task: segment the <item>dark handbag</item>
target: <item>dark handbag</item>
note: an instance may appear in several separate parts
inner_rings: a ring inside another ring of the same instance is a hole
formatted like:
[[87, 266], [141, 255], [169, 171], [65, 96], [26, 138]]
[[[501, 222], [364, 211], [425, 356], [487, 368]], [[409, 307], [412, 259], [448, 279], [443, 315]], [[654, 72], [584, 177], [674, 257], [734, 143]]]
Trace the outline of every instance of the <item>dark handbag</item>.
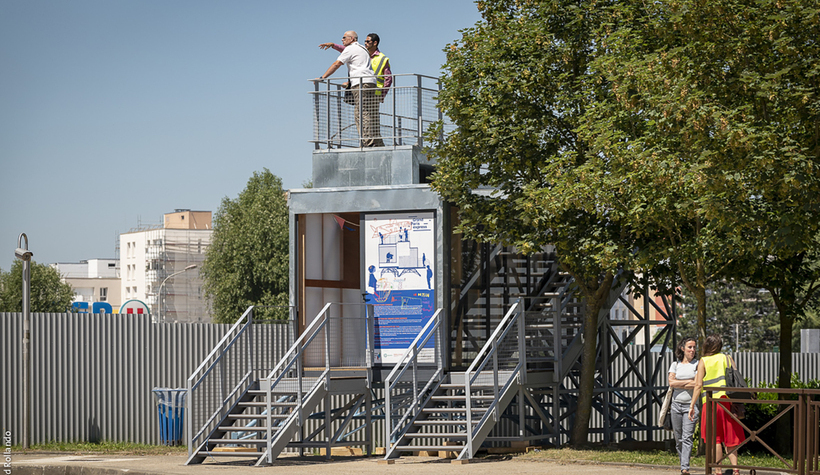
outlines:
[[[733, 366], [727, 355], [723, 355], [726, 357], [726, 371], [725, 375], [726, 381], [726, 387], [735, 388], [744, 388], [748, 389], [745, 379], [738, 369]], [[741, 402], [732, 402], [730, 411], [739, 419], [745, 418], [745, 404]], [[747, 391], [736, 391], [725, 391], [730, 398], [754, 399], [754, 393]]]
[[345, 88], [343, 99], [344, 103], [351, 105], [353, 105], [354, 104], [354, 100], [353, 91], [351, 91], [351, 86], [350, 82], [347, 82]]

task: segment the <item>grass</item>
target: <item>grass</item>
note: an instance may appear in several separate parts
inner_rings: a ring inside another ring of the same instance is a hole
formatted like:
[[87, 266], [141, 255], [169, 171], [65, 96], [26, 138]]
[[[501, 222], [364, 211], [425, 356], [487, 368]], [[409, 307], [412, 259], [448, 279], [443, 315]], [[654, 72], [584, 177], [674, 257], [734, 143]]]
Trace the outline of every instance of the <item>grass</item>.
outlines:
[[[585, 450], [579, 450], [567, 448], [536, 450], [516, 457], [520, 460], [539, 461], [550, 461], [566, 463], [577, 462], [602, 463], [642, 464], [666, 466], [679, 466], [679, 459], [677, 454], [661, 451], [632, 451], [610, 448], [597, 448]], [[780, 460], [771, 455], [751, 454], [745, 453], [741, 450], [739, 457], [739, 464], [744, 465], [775, 468], [786, 468]], [[694, 467], [703, 467], [706, 460], [702, 457], [692, 457], [689, 464]], [[790, 464], [792, 459], [786, 459]]]
[[180, 455], [187, 454], [187, 446], [173, 446], [140, 444], [127, 442], [116, 442], [105, 441], [97, 443], [83, 442], [53, 442], [31, 445], [30, 449], [24, 451], [20, 446], [12, 447], [13, 453], [44, 452], [63, 452], [75, 454], [116, 454], [139, 455]]
[[[660, 450], [650, 451], [646, 450], [638, 451], [604, 447], [597, 447], [585, 450], [566, 448], [557, 448], [543, 449], [516, 456], [517, 460], [537, 462], [542, 461], [565, 463], [575, 463], [580, 462], [593, 463], [640, 464], [677, 467], [680, 462], [676, 454]], [[104, 441], [99, 443], [81, 442], [55, 442], [33, 445], [26, 452], [18, 446], [12, 448], [14, 453], [46, 452], [56, 452], [77, 454], [160, 455], [187, 455], [187, 446], [168, 446]], [[785, 468], [780, 460], [771, 455], [751, 454], [740, 452], [739, 464], [775, 468]], [[692, 457], [690, 464], [694, 467], [703, 467], [705, 463], [704, 457]]]

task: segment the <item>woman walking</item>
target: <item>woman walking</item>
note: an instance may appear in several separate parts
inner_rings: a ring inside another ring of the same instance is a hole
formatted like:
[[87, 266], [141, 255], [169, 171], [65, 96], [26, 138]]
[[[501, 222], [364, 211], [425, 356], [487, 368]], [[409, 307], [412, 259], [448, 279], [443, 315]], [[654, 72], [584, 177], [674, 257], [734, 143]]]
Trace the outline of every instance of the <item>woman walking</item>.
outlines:
[[668, 373], [668, 383], [673, 392], [670, 414], [677, 452], [680, 459], [680, 470], [682, 475], [689, 475], [690, 459], [693, 446], [693, 436], [700, 410], [700, 405], [695, 403], [695, 414], [693, 419], [687, 417], [690, 411], [696, 380], [698, 361], [696, 357], [696, 340], [692, 338], [685, 338], [675, 351], [675, 360], [670, 367]]
[[[703, 355], [699, 361], [693, 394], [693, 398], [690, 404], [689, 419], [693, 421], [697, 412], [696, 408], [696, 402], [702, 391], [703, 385], [722, 387], [726, 387], [726, 369], [730, 363], [736, 369], [735, 362], [728, 356], [721, 353], [722, 341], [719, 335], [711, 335], [706, 338], [703, 347]], [[722, 409], [714, 405], [711, 411], [715, 419], [716, 451], [716, 460], [720, 460], [722, 456], [721, 444], [725, 445], [728, 453], [728, 457], [732, 465], [738, 465], [737, 453], [732, 451], [746, 438], [741, 425]], [[711, 415], [704, 413], [701, 419], [701, 438], [705, 441], [706, 428]], [[714, 391], [712, 397], [722, 399], [727, 398], [725, 391]], [[731, 409], [731, 403], [727, 401], [720, 401], [719, 404], [729, 410]], [[716, 468], [714, 474], [722, 475], [722, 470]], [[739, 469], [733, 469], [733, 475], [739, 475]], [[705, 395], [702, 396], [701, 403], [705, 403]]]

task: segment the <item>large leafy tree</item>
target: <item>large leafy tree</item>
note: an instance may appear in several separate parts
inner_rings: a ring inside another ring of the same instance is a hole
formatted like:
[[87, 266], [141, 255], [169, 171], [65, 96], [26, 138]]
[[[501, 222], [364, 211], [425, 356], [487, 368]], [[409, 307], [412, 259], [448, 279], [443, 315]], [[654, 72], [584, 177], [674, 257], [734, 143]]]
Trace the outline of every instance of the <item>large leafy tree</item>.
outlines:
[[[74, 293], [70, 284], [62, 282], [57, 270], [49, 266], [31, 261], [30, 266], [30, 312], [66, 312], [70, 310]], [[0, 271], [0, 312], [22, 312], [22, 261], [15, 260], [9, 272]]]
[[[627, 209], [641, 209], [633, 223], [635, 232], [662, 230], [660, 239], [652, 239], [639, 250], [646, 262], [668, 259], [675, 264], [681, 281], [697, 298], [701, 336], [706, 329], [706, 289], [710, 282], [730, 276], [770, 290], [781, 313], [781, 343], [791, 339], [790, 324], [796, 311], [794, 293], [814, 281], [807, 256], [816, 253], [820, 204], [820, 96], [818, 92], [820, 73], [820, 11], [815, 3], [803, 0], [716, 0], [712, 1], [678, 0], [661, 2], [625, 1], [613, 8], [625, 26], [600, 37], [610, 51], [598, 57], [594, 68], [610, 82], [618, 100], [597, 104], [584, 132], [599, 153], [605, 154], [628, 196], [610, 202], [613, 207], [625, 202]], [[781, 367], [781, 381], [787, 386], [790, 372]], [[783, 344], [780, 351], [790, 353], [790, 345]], [[785, 354], [780, 363], [789, 364]]]
[[585, 300], [584, 344], [577, 411], [571, 438], [572, 444], [586, 444], [593, 397], [599, 312], [603, 310], [620, 264], [630, 255], [630, 235], [622, 232], [617, 215], [598, 209], [600, 187], [594, 181], [605, 176], [605, 164], [576, 133], [589, 104], [611, 95], [607, 84], [589, 75], [589, 65], [599, 44], [592, 35], [602, 23], [600, 2], [584, 0], [478, 2], [483, 21], [462, 32], [462, 39], [448, 46], [440, 105], [458, 128], [435, 144], [431, 154], [439, 159], [432, 186], [443, 198], [458, 206], [461, 231], [474, 240], [510, 244], [527, 253], [548, 244], [555, 246], [562, 268], [573, 276]]
[[288, 306], [289, 258], [288, 215], [286, 199], [281, 180], [265, 168], [262, 172], [254, 172], [245, 189], [233, 200], [224, 197], [214, 219], [214, 234], [201, 270], [204, 281], [204, 289], [212, 305], [213, 321], [220, 323], [232, 323], [251, 305], [258, 306], [254, 314], [257, 322], [287, 318], [288, 310], [280, 306]]

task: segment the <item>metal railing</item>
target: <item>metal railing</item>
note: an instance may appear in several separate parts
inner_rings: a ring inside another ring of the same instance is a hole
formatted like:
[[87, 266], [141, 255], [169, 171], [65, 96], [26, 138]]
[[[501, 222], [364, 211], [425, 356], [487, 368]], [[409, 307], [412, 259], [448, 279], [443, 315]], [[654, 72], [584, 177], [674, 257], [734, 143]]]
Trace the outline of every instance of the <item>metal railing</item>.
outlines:
[[[437, 310], [416, 337], [389, 374], [385, 379], [385, 445], [387, 449], [385, 458], [389, 458], [394, 449], [393, 442], [399, 440], [409, 428], [413, 417], [425, 405], [444, 376], [443, 359], [441, 339], [443, 330], [442, 325], [441, 308]], [[420, 376], [420, 364], [435, 364], [433, 375], [425, 379]], [[420, 363], [420, 355], [431, 356], [424, 350], [433, 339], [433, 361]]]
[[[520, 298], [509, 310], [488, 341], [481, 350], [474, 361], [464, 373], [467, 435], [466, 455], [462, 458], [471, 458], [475, 455], [474, 440], [488, 418], [492, 417], [496, 423], [501, 417], [499, 405], [500, 397], [518, 375], [519, 384], [525, 384], [527, 363], [526, 356], [525, 315], [522, 302]], [[493, 401], [475, 427], [472, 422], [472, 388], [476, 386], [488, 386], [492, 387]]]
[[[214, 431], [231, 406], [237, 402], [264, 369], [254, 367], [253, 320], [254, 307], [250, 306], [221, 339], [187, 379], [187, 403], [186, 418], [189, 458], [197, 447], [207, 440], [208, 436]], [[210, 408], [216, 408], [209, 416], [207, 412]], [[195, 427], [199, 428], [197, 432], [193, 432]]]
[[[274, 442], [273, 421], [274, 404], [272, 393], [289, 393], [295, 395], [296, 407], [287, 419], [282, 422], [283, 426], [294, 421], [301, 427], [307, 419], [303, 411], [303, 402], [306, 396], [310, 394], [321, 384], [329, 385], [332, 369], [367, 369], [366, 376], [370, 387], [370, 370], [372, 359], [373, 337], [372, 304], [353, 304], [327, 303], [285, 354], [273, 370], [260, 380], [261, 388], [266, 392], [267, 438], [266, 456], [268, 463], [273, 463], [273, 455], [272, 447]], [[331, 317], [331, 309], [342, 305], [365, 306], [365, 315], [361, 317]], [[349, 347], [336, 347], [336, 343], [343, 341], [342, 334], [350, 332], [354, 335], [365, 335], [366, 343]], [[328, 416], [330, 411], [326, 409]]]
[[[431, 124], [444, 118], [438, 106], [438, 95], [441, 88], [440, 78], [415, 74], [392, 74], [393, 83], [379, 107], [378, 134], [386, 147], [409, 145], [427, 146], [423, 135]], [[365, 112], [361, 101], [355, 105], [345, 101], [345, 92], [344, 83], [351, 81], [351, 78], [339, 77], [322, 80], [312, 80], [315, 89], [309, 92], [313, 105], [314, 135], [311, 141], [316, 149], [358, 148], [362, 146], [362, 138], [356, 124], [356, 117], [362, 117]], [[452, 125], [445, 125], [445, 131], [452, 129]], [[357, 78], [352, 78], [352, 84], [356, 86]]]
[[[736, 454], [740, 448], [752, 442], [758, 443], [769, 453], [784, 465], [775, 469], [781, 472], [802, 475], [817, 475], [820, 471], [820, 451], [818, 447], [820, 443], [820, 390], [799, 389], [741, 388], [705, 387], [706, 400], [701, 417], [710, 415], [705, 426], [705, 471], [708, 475], [715, 468], [729, 468], [743, 470], [750, 470], [753, 474], [759, 470], [771, 471], [772, 467], [741, 464], [742, 458], [739, 458], [737, 466], [723, 463], [731, 454]], [[715, 424], [717, 411], [724, 411], [724, 416], [732, 419], [740, 424], [746, 436], [744, 441], [730, 451], [726, 451], [721, 458], [717, 460], [716, 447], [716, 429]], [[771, 404], [779, 406], [778, 413], [771, 419], [756, 429], [750, 427], [724, 406], [716, 403], [723, 401], [750, 405]], [[791, 417], [794, 424], [791, 461], [771, 447], [771, 441], [764, 441], [760, 436], [763, 431], [774, 428], [774, 424], [779, 420]], [[728, 390], [757, 393], [770, 393], [796, 395], [797, 399], [781, 399], [769, 400], [733, 397], [718, 399], [713, 397], [713, 391], [723, 391]]]

